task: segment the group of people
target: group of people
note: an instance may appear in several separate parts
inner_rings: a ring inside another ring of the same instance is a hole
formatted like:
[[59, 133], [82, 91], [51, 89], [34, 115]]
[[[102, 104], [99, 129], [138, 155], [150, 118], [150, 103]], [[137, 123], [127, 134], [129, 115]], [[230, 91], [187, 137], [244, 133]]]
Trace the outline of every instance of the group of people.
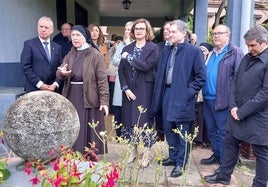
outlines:
[[[40, 90], [57, 91], [70, 100], [77, 110], [81, 126], [78, 138], [73, 147], [76, 150], [84, 152], [84, 147], [95, 140], [98, 150], [97, 154], [103, 153], [102, 144], [87, 123], [93, 121], [99, 121], [96, 131], [105, 131], [104, 116], [109, 115], [109, 90], [107, 74], [107, 69], [111, 63], [116, 67], [113, 100], [114, 111], [116, 120], [123, 123], [122, 131], [118, 131], [117, 135], [131, 139], [134, 126], [142, 127], [145, 123], [149, 129], [156, 123], [157, 134], [156, 139], [161, 140], [166, 138], [169, 148], [169, 157], [158, 163], [167, 166], [174, 166], [170, 177], [178, 177], [182, 175], [188, 160], [189, 152], [189, 144], [173, 130], [179, 128], [183, 134], [190, 133], [196, 117], [196, 104], [197, 96], [202, 92], [202, 103], [201, 108], [213, 153], [211, 157], [202, 159], [200, 164], [219, 164], [220, 166], [213, 175], [205, 176], [206, 182], [229, 184], [235, 166], [238, 159], [240, 141], [245, 141], [252, 144], [253, 150], [256, 157], [256, 175], [253, 182], [254, 187], [266, 186], [268, 178], [268, 127], [266, 123], [268, 116], [268, 86], [267, 82], [268, 60], [268, 33], [265, 28], [258, 26], [250, 29], [244, 37], [250, 53], [243, 56], [242, 51], [230, 42], [231, 33], [229, 28], [224, 25], [218, 25], [212, 30], [213, 47], [207, 43], [201, 43], [199, 47], [187, 39], [188, 33], [187, 22], [176, 20], [165, 23], [163, 30], [164, 41], [157, 44], [152, 42], [154, 35], [152, 27], [149, 21], [143, 18], [126, 23], [122, 42], [115, 46], [113, 55], [109, 55], [102, 36], [100, 27], [96, 24], [92, 24], [87, 28], [81, 25], [64, 24], [61, 29], [69, 32], [70, 36], [64, 36], [66, 48], [61, 47], [50, 39], [53, 29], [53, 23], [50, 17], [41, 17], [38, 22], [38, 37], [25, 42], [21, 57], [22, 68], [26, 78], [25, 92]], [[151, 160], [150, 154], [143, 154], [141, 167], [147, 167]], [[137, 157], [137, 147], [133, 146], [133, 151], [130, 155], [129, 164]], [[141, 115], [138, 109], [140, 105], [147, 110]], [[63, 82], [63, 88], [60, 92], [60, 86]], [[146, 145], [149, 151], [151, 145]], [[70, 41], [72, 45], [67, 47]]]
[[[104, 115], [108, 115], [109, 97], [109, 90], [107, 81], [106, 70], [103, 56], [94, 42], [89, 31], [86, 27], [79, 25], [72, 26], [69, 24], [63, 24], [61, 32], [54, 40], [58, 42], [57, 37], [62, 39], [62, 44], [69, 47], [64, 48], [59, 45], [50, 38], [53, 31], [53, 22], [50, 17], [40, 17], [37, 25], [38, 37], [25, 41], [21, 56], [21, 61], [22, 69], [26, 78], [25, 92], [41, 90], [55, 91], [68, 98], [75, 107], [78, 113], [80, 122], [80, 130], [78, 138], [73, 146], [74, 150], [84, 153], [86, 147], [90, 147], [89, 143], [96, 142], [99, 153], [103, 153], [103, 146], [101, 146], [101, 142], [88, 124], [91, 120], [99, 121], [99, 124], [96, 128], [97, 131], [105, 131], [104, 119]], [[61, 49], [65, 50], [69, 49], [64, 58]], [[71, 47], [67, 46], [71, 40]], [[60, 84], [64, 84], [61, 91]]]
[[[201, 164], [211, 164], [216, 163], [221, 165], [213, 175], [205, 176], [204, 180], [210, 183], [221, 183], [225, 185], [230, 184], [231, 176], [239, 158], [240, 143], [244, 141], [252, 144], [253, 151], [256, 158], [256, 174], [253, 181], [252, 187], [266, 187], [268, 179], [268, 128], [267, 124], [268, 114], [267, 106], [268, 102], [267, 72], [268, 68], [268, 32], [264, 27], [258, 26], [252, 28], [247, 31], [244, 36], [245, 42], [248, 48], [248, 53], [243, 58], [239, 48], [238, 48], [228, 42], [224, 45], [220, 45], [221, 41], [229, 40], [230, 34], [228, 27], [218, 26], [212, 32], [215, 47], [208, 61], [207, 70], [207, 76], [210, 71], [217, 72], [216, 83], [216, 87], [212, 88], [212, 83], [206, 82], [204, 94], [204, 115], [210, 138], [212, 145], [213, 154], [210, 158], [201, 160]], [[213, 81], [213, 73], [207, 79]], [[216, 65], [218, 69], [214, 70], [213, 65]], [[214, 88], [216, 95], [212, 95]], [[217, 58], [222, 59], [218, 62]]]
[[219, 168], [215, 170], [215, 174], [204, 177], [205, 181], [211, 183], [221, 183], [225, 185], [230, 184], [231, 176], [239, 158], [240, 142], [246, 142], [252, 144], [253, 151], [256, 158], [256, 175], [253, 181], [252, 187], [266, 187], [268, 179], [268, 141], [266, 137], [268, 133], [267, 119], [268, 115], [267, 110], [268, 99], [267, 84], [267, 74], [268, 32], [264, 27], [258, 26], [252, 28], [247, 31], [244, 36], [245, 42], [248, 48], [248, 54], [244, 55], [241, 50], [230, 42], [231, 33], [229, 28], [224, 25], [218, 25], [212, 30], [213, 47], [212, 52], [207, 52], [210, 46], [205, 43], [201, 43], [200, 47], [205, 56], [206, 62], [206, 82], [202, 89], [202, 112], [209, 140], [211, 144], [213, 154], [208, 158], [201, 159], [201, 164], [205, 165], [218, 164]]

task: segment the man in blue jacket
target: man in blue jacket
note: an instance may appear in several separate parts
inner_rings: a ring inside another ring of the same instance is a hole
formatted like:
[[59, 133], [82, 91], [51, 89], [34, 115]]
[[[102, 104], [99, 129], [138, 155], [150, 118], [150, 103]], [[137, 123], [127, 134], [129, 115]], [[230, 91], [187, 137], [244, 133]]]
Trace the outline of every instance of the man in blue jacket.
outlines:
[[175, 166], [171, 173], [171, 177], [178, 177], [182, 175], [184, 167], [187, 164], [189, 151], [189, 144], [186, 144], [183, 138], [173, 131], [175, 129], [180, 129], [183, 135], [190, 133], [192, 123], [195, 118], [195, 98], [197, 94], [201, 89], [205, 81], [205, 71], [203, 54], [199, 48], [189, 44], [186, 40], [186, 36], [188, 28], [186, 23], [180, 20], [176, 20], [170, 23], [170, 41], [173, 45], [166, 50], [164, 50], [159, 60], [159, 67], [157, 72], [152, 105], [152, 110], [154, 115], [158, 114], [162, 111], [163, 124], [164, 130], [169, 148], [169, 157], [161, 162], [163, 166]]
[[229, 107], [230, 109], [230, 114], [226, 124], [225, 149], [222, 164], [217, 172], [209, 176], [205, 176], [205, 181], [212, 183], [221, 183], [225, 185], [230, 184], [231, 176], [239, 158], [239, 150], [241, 141], [247, 142], [252, 144], [253, 152], [256, 157], [256, 175], [254, 178], [252, 187], [266, 187], [268, 180], [268, 101], [268, 32], [264, 27], [258, 26], [250, 29], [244, 36], [246, 45], [247, 45], [249, 53], [244, 56], [234, 79], [231, 90]]
[[203, 111], [205, 123], [207, 128], [208, 136], [212, 146], [212, 150], [213, 154], [209, 158], [201, 159], [201, 164], [206, 165], [217, 164], [221, 164], [224, 148], [224, 143], [225, 129], [224, 129], [228, 114], [228, 105], [230, 92], [231, 82], [243, 56], [242, 50], [233, 45], [229, 42], [230, 38], [230, 31], [228, 27], [224, 25], [219, 25], [214, 28], [211, 34], [213, 39], [214, 47], [213, 51], [209, 55], [206, 67], [207, 79], [203, 89]]

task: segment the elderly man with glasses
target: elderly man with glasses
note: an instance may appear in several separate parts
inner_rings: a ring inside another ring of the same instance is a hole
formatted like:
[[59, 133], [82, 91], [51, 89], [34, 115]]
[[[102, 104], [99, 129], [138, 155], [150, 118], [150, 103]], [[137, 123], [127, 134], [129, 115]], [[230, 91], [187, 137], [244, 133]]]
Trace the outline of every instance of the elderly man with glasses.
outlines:
[[214, 46], [213, 50], [209, 55], [207, 59], [206, 65], [207, 79], [203, 91], [204, 102], [203, 107], [205, 123], [206, 124], [209, 138], [212, 145], [212, 151], [213, 153], [211, 157], [201, 160], [201, 164], [206, 165], [221, 164], [223, 155], [224, 147], [224, 138], [226, 133], [224, 127], [229, 113], [228, 108], [231, 82], [243, 56], [242, 50], [230, 43], [230, 30], [227, 26], [223, 25], [219, 25], [214, 28], [211, 34], [213, 39]]
[[71, 31], [73, 24], [71, 23], [66, 23], [62, 24], [61, 28], [61, 32], [56, 35], [53, 39], [53, 41], [60, 45], [62, 48], [62, 57], [64, 58], [71, 49], [73, 45], [72, 46], [71, 35]]

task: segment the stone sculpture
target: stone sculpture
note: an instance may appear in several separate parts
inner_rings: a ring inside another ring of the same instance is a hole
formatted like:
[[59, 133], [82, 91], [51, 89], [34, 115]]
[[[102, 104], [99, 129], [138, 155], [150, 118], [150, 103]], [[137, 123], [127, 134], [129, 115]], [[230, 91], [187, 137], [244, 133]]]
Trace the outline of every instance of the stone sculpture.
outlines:
[[[77, 139], [80, 127], [79, 119], [76, 110], [69, 100], [57, 93], [46, 91], [34, 91], [26, 94], [17, 99], [10, 107], [7, 112], [3, 124], [3, 129], [5, 140], [12, 151], [17, 155], [28, 161], [39, 159], [43, 161], [50, 160], [54, 158], [60, 154], [60, 148], [62, 145], [71, 147]], [[50, 153], [54, 152], [54, 154]]]

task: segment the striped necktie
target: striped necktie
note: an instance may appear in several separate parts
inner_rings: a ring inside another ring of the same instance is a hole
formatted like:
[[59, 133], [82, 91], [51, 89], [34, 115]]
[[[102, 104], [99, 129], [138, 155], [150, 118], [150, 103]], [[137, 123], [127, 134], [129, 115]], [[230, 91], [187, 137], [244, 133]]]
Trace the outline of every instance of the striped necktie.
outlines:
[[48, 45], [50, 43], [46, 42], [43, 42], [43, 43], [45, 47], [44, 46], [46, 54], [50, 63], [51, 60], [51, 56], [49, 52]]

